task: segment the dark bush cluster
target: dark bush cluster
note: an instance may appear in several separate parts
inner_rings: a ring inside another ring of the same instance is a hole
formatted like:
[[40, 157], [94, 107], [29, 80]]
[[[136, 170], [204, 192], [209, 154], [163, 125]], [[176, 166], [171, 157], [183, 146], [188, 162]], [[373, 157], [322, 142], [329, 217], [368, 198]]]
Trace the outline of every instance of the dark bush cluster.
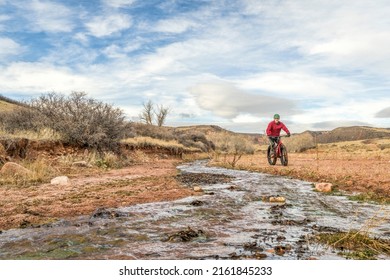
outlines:
[[10, 112], [1, 114], [0, 119], [4, 129], [12, 133], [17, 130], [32, 130], [37, 131], [44, 128], [49, 128], [60, 134], [64, 143], [79, 147], [96, 149], [100, 151], [107, 150], [113, 150], [117, 148], [119, 140], [123, 138], [127, 125], [123, 111], [110, 105], [88, 97], [84, 92], [74, 92], [68, 96], [52, 92], [52, 93], [45, 94]]
[[99, 150], [110, 149], [115, 149], [119, 140], [123, 137], [125, 125], [125, 119], [123, 111], [110, 105], [88, 97], [84, 92], [73, 92], [70, 96], [66, 96], [54, 93], [43, 95], [31, 102], [31, 107], [39, 113], [47, 118], [47, 126], [60, 133], [63, 138], [64, 142], [80, 147], [91, 148], [95, 148]]

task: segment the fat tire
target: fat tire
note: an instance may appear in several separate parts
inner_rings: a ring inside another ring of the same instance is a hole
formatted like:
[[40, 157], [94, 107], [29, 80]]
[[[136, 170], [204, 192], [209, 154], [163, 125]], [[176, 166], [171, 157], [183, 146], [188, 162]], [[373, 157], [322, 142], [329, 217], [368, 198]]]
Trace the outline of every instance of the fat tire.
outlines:
[[[271, 165], [275, 165], [277, 160], [277, 158], [275, 152], [272, 153], [271, 148], [271, 146], [268, 146], [267, 153], [267, 159], [269, 164]], [[271, 156], [273, 153], [273, 157]]]
[[281, 150], [281, 162], [283, 166], [287, 166], [288, 164], [288, 157], [287, 148], [283, 145], [282, 144], [280, 148]]

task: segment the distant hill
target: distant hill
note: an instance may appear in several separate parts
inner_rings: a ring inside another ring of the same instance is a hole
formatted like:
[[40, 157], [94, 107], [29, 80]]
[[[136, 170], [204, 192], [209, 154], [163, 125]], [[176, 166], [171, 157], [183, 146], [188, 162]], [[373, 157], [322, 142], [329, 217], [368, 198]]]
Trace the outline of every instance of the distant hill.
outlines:
[[11, 111], [16, 108], [20, 106], [23, 106], [23, 104], [17, 101], [6, 97], [0, 94], [0, 111], [3, 112], [7, 111], [5, 112]]
[[353, 126], [351, 127], [340, 127], [330, 131], [318, 133], [314, 133], [314, 135], [317, 134], [317, 139], [318, 143], [330, 143], [346, 141], [364, 140], [368, 139], [381, 138], [390, 138], [390, 128], [378, 128], [363, 126]]

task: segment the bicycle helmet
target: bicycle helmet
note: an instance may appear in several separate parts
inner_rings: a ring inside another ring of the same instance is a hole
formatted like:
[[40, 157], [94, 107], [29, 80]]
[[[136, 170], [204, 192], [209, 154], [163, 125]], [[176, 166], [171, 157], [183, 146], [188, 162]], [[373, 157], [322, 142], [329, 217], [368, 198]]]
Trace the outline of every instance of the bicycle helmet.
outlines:
[[279, 114], [275, 114], [274, 117], [274, 119], [280, 119], [280, 115]]

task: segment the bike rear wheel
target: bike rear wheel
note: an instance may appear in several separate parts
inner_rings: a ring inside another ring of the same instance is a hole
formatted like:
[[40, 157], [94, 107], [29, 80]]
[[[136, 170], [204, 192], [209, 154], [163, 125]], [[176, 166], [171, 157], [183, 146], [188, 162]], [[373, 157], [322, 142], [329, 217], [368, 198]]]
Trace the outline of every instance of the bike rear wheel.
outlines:
[[288, 164], [288, 155], [286, 147], [283, 145], [282, 144], [280, 148], [281, 152], [281, 162], [283, 166], [287, 166]]
[[275, 165], [277, 160], [276, 153], [271, 148], [271, 146], [268, 146], [267, 155], [267, 159], [269, 164], [271, 165]]

